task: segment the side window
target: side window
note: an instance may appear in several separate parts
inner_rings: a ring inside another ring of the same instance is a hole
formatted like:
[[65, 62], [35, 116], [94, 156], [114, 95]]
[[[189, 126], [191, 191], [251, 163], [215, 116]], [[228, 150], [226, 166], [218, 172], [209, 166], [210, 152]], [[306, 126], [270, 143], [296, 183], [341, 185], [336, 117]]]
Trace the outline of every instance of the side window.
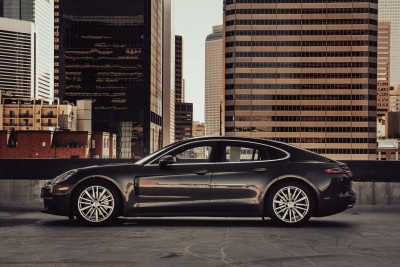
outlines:
[[205, 163], [210, 161], [210, 158], [212, 150], [212, 146], [211, 144], [207, 145], [203, 144], [199, 144], [201, 145], [187, 147], [173, 151], [169, 154], [176, 157], [177, 159], [177, 163]]
[[238, 145], [227, 145], [225, 148], [225, 162], [238, 162], [253, 161], [257, 161], [264, 160], [264, 158], [262, 155], [261, 149], [258, 147], [249, 147]]
[[272, 147], [268, 147], [267, 151], [270, 159], [273, 160], [277, 160], [285, 158], [288, 156], [287, 154], [280, 150]]

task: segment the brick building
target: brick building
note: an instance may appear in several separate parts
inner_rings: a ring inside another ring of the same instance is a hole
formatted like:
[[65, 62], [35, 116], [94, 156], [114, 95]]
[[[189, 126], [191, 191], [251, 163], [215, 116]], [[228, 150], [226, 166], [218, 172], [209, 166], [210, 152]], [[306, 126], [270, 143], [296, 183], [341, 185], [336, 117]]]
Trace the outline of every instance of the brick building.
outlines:
[[[90, 158], [115, 158], [115, 135], [110, 136], [108, 133], [94, 134], [93, 135], [87, 132], [38, 131], [0, 131], [0, 158]], [[95, 149], [90, 146], [92, 137], [97, 138], [97, 135], [105, 138], [99, 143], [99, 148]], [[104, 139], [106, 142], [102, 143]], [[111, 142], [108, 140], [114, 140]]]

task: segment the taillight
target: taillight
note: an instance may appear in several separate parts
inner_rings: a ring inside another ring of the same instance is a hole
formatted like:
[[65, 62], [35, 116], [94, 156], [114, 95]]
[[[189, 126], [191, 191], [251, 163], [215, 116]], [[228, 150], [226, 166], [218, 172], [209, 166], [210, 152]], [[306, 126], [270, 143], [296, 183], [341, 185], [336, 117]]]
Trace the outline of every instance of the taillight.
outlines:
[[338, 167], [326, 169], [322, 170], [325, 171], [326, 173], [333, 174], [348, 174], [350, 173], [350, 169], [346, 166], [342, 167]]

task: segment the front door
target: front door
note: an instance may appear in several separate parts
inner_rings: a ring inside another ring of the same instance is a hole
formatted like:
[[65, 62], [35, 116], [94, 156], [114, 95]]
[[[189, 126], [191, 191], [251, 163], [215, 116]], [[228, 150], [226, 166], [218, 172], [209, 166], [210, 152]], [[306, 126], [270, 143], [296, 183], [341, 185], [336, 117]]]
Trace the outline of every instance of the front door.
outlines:
[[203, 212], [206, 213], [209, 206], [211, 178], [215, 164], [212, 159], [215, 143], [208, 141], [204, 141], [179, 147], [167, 154], [176, 157], [176, 162], [161, 168], [158, 166], [158, 162], [161, 157], [150, 164], [144, 166], [143, 176], [135, 178], [136, 193], [139, 201], [137, 212], [149, 214], [186, 214]]

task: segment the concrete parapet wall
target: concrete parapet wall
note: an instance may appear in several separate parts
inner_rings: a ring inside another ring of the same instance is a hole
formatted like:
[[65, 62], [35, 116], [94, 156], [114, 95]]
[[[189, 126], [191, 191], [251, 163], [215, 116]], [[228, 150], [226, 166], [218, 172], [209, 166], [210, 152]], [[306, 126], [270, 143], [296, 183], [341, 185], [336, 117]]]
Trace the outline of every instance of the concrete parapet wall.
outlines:
[[41, 188], [48, 180], [0, 180], [0, 209], [7, 210], [25, 210], [43, 209], [43, 202], [40, 196], [40, 192]]
[[[43, 202], [40, 196], [40, 189], [48, 180], [0, 180], [0, 210], [39, 210], [43, 208]], [[357, 205], [400, 205], [400, 183], [394, 182], [354, 182], [353, 189], [357, 195]]]
[[400, 205], [400, 183], [394, 182], [354, 182], [353, 186], [353, 190], [357, 193], [357, 205]]

